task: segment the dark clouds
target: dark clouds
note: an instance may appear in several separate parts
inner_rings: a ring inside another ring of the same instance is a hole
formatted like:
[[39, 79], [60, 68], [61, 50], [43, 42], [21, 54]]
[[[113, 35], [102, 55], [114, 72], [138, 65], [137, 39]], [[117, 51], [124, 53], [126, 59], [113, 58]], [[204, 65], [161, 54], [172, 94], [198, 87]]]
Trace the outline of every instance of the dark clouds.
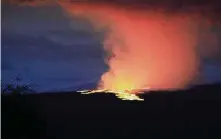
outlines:
[[185, 0], [110, 0], [112, 1], [108, 0], [9, 0], [9, 2], [14, 3], [18, 2], [23, 3], [37, 2], [38, 3], [51, 1], [66, 2], [82, 2], [101, 3], [105, 3], [122, 4], [128, 4], [126, 5], [133, 4], [133, 5], [140, 4], [150, 5], [153, 4], [171, 4], [176, 4], [180, 3], [186, 5], [200, 5], [216, 3], [216, 4], [221, 3], [217, 0]]
[[213, 11], [220, 11], [219, 9], [221, 5], [221, 2], [218, 0], [12, 0], [8, 1], [6, 0], [4, 1], [10, 3], [14, 4], [33, 5], [35, 4], [36, 5], [52, 3], [61, 2], [79, 3], [83, 3], [85, 2], [95, 4], [101, 4], [105, 3], [106, 4], [110, 4], [124, 7], [133, 8], [155, 8], [159, 7], [167, 9], [172, 9], [177, 11], [182, 10], [186, 8], [187, 9], [194, 7], [196, 8], [205, 7], [213, 7]]
[[3, 52], [6, 57], [8, 52], [15, 56], [19, 56], [25, 58], [32, 58], [40, 55], [42, 56], [38, 58], [51, 59], [61, 59], [70, 60], [74, 58], [81, 57], [85, 55], [90, 58], [102, 58], [102, 38], [100, 33], [93, 32], [92, 26], [88, 23], [79, 19], [72, 19], [72, 22], [68, 17], [67, 18], [59, 7], [32, 7], [34, 8], [27, 7], [13, 6], [5, 5], [3, 9], [2, 36]]
[[[202, 6], [211, 6], [216, 9], [214, 9], [214, 11], [219, 9], [218, 8], [221, 4], [221, 2], [218, 0], [79, 0], [81, 1], [73, 0], [57, 0], [60, 2], [68, 2], [66, 1], [73, 2], [86, 2], [99, 4], [100, 3], [104, 3], [116, 5], [128, 7], [133, 8], [145, 8], [149, 7], [150, 8], [154, 8], [159, 7], [167, 9], [173, 9], [178, 11], [183, 9], [181, 8], [188, 8], [193, 7], [198, 8]], [[46, 1], [48, 0], [44, 0]]]
[[98, 79], [104, 70], [105, 66], [103, 60], [102, 36], [102, 32], [95, 32], [90, 23], [84, 20], [77, 18], [71, 18], [66, 15], [58, 5], [38, 7], [23, 6], [3, 4], [2, 9], [2, 82], [11, 82], [19, 74], [21, 75], [23, 80], [27, 83], [33, 83], [39, 85], [41, 90], [48, 90], [56, 88], [74, 86], [83, 80], [94, 81], [94, 79]]
[[196, 13], [196, 12], [202, 16], [209, 18], [213, 22], [217, 22], [221, 23], [221, 1], [219, 0], [3, 0], [3, 3], [17, 4], [20, 5], [39, 6], [52, 5], [60, 3], [68, 3], [72, 4], [76, 3], [80, 3], [101, 4], [106, 4], [116, 6], [116, 7], [131, 10], [141, 10], [145, 11], [150, 10], [163, 10], [164, 12], [168, 12], [172, 14], [183, 12], [187, 13]]
[[79, 41], [86, 42], [84, 43], [79, 43], [73, 39], [74, 40], [69, 40], [68, 45], [67, 42], [64, 38], [57, 36], [57, 39], [53, 41], [53, 39], [49, 39], [46, 37], [39, 37], [41, 36], [35, 37], [26, 35], [22, 35], [10, 34], [3, 33], [2, 39], [3, 49], [2, 47], [3, 53], [3, 58], [11, 57], [11, 55], [18, 58], [25, 59], [29, 58], [30, 59], [35, 59], [54, 60], [52, 61], [61, 60], [67, 60], [71, 61], [76, 60], [76, 58], [80, 59], [89, 58], [95, 58], [102, 59], [102, 56], [103, 50], [98, 48], [101, 44], [97, 42], [88, 43], [86, 38], [79, 38], [78, 42]]

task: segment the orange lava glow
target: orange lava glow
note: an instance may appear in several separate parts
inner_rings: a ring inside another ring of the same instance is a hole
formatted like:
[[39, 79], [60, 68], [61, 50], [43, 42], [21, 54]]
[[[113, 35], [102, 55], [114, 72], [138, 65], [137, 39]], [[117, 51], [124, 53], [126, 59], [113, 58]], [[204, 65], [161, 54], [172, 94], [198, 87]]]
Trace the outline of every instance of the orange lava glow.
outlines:
[[[104, 92], [109, 93], [114, 93], [118, 98], [129, 100], [143, 100], [136, 95], [144, 90], [165, 89], [179, 89], [188, 86], [199, 75], [198, 70], [200, 63], [198, 44], [200, 38], [204, 45], [200, 46], [204, 57], [212, 56], [219, 49], [216, 37], [214, 37], [210, 30], [211, 23], [209, 19], [213, 19], [210, 13], [202, 14], [198, 9], [191, 6], [187, 8], [188, 12], [181, 8], [175, 11], [162, 8], [152, 8], [148, 7], [139, 9], [139, 6], [135, 8], [129, 7], [133, 5], [110, 4], [104, 2], [74, 1], [63, 1], [47, 0], [39, 2], [34, 0], [30, 1], [10, 0], [9, 2], [13, 4], [19, 3], [22, 5], [36, 6], [51, 4], [59, 4], [69, 16], [76, 16], [87, 19], [91, 22], [97, 31], [106, 31], [103, 47], [107, 53], [106, 62], [110, 69], [103, 74], [98, 85], [97, 90], [86, 90], [82, 92], [87, 94]], [[213, 9], [209, 6], [202, 6], [201, 9]]]
[[182, 88], [189, 84], [191, 81], [197, 74], [198, 63], [197, 54], [195, 53], [197, 38], [197, 21], [198, 17], [194, 14], [189, 15], [184, 13], [174, 14], [162, 11], [153, 11], [149, 10], [143, 11], [131, 9], [129, 10], [114, 6], [109, 6], [104, 4], [96, 5], [84, 3], [74, 4], [66, 3], [61, 3], [62, 7], [72, 16], [80, 16], [89, 19], [97, 30], [101, 30], [105, 28], [109, 28], [104, 41], [104, 48], [110, 56], [105, 60], [109, 67], [109, 70], [102, 75], [101, 80], [98, 86], [98, 89], [106, 89], [114, 91], [119, 91], [150, 88], [153, 89], [171, 89]]

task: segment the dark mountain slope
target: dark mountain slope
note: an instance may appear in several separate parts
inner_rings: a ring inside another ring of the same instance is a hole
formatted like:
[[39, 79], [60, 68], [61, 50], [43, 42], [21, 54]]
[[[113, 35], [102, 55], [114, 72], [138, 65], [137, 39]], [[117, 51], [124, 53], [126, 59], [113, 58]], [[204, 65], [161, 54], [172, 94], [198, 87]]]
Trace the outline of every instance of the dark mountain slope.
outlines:
[[130, 101], [123, 101], [118, 99], [112, 94], [104, 94], [82, 95], [75, 92], [48, 93], [17, 96], [2, 96], [2, 138], [4, 139], [8, 138], [31, 139], [54, 138], [58, 139], [91, 138], [155, 138], [175, 137], [177, 138], [200, 137], [206, 137], [211, 138], [221, 136], [221, 85], [205, 85], [203, 86], [197, 86], [188, 90], [178, 91], [156, 91], [141, 95], [145, 100], [144, 102]]

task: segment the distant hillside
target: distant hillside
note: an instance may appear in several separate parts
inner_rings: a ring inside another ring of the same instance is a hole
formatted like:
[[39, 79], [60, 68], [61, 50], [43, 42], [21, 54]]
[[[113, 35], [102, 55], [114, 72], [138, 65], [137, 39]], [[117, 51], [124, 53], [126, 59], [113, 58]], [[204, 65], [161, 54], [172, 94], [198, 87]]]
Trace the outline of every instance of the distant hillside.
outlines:
[[204, 137], [211, 138], [221, 136], [221, 114], [220, 110], [221, 106], [221, 84], [211, 85], [197, 86], [188, 90], [172, 91], [154, 91], [141, 95], [145, 100], [144, 102], [130, 101], [123, 101], [118, 99], [112, 94], [102, 94], [84, 95], [74, 92], [68, 92], [35, 94], [20, 96], [2, 96], [2, 138], [31, 139], [38, 139], [42, 138], [59, 139], [90, 138], [127, 138], [162, 138], [173, 137], [177, 138]]

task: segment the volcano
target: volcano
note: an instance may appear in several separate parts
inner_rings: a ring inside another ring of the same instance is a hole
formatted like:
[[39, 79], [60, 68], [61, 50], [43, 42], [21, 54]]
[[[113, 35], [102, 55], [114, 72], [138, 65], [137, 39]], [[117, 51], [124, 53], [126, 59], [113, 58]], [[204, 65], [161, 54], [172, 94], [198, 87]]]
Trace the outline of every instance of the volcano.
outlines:
[[42, 139], [62, 139], [85, 138], [123, 138], [127, 139], [132, 138], [163, 138], [168, 137], [181, 138], [202, 137], [207, 138], [220, 137], [221, 113], [220, 114], [221, 100], [221, 84], [209, 85], [196, 86], [190, 89], [173, 91], [150, 91], [147, 93], [137, 95], [145, 100], [140, 102], [136, 101], [123, 101], [115, 97], [114, 94], [108, 93], [96, 93], [92, 95], [82, 95], [76, 92], [65, 92], [55, 93], [51, 92], [38, 94], [22, 95], [13, 96], [9, 95], [2, 95], [2, 138], [7, 139], [14, 138], [23, 139], [21, 138]]

